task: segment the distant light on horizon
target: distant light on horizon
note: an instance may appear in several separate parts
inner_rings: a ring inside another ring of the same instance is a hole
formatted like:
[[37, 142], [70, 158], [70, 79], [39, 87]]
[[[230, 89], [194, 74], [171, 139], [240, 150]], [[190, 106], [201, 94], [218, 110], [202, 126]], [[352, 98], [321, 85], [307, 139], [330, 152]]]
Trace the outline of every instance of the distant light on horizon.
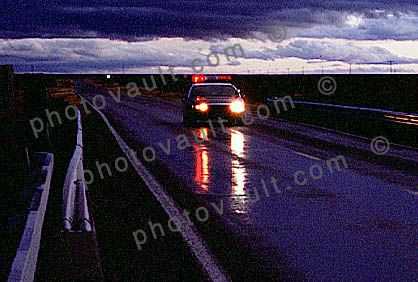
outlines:
[[350, 26], [350, 27], [355, 28], [359, 27], [363, 22], [363, 21], [362, 17], [354, 15], [348, 15], [345, 23]]

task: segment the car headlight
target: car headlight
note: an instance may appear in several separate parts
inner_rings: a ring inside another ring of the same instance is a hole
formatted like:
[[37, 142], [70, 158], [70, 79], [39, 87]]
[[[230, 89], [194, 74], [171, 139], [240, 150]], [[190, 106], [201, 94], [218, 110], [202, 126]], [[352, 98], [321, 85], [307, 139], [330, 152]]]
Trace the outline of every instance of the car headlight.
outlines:
[[236, 113], [241, 113], [245, 111], [245, 104], [243, 100], [241, 99], [236, 99], [231, 102], [230, 107], [231, 112]]
[[207, 112], [209, 108], [207, 103], [205, 102], [204, 102], [197, 104], [195, 107], [195, 109], [200, 111], [203, 112]]

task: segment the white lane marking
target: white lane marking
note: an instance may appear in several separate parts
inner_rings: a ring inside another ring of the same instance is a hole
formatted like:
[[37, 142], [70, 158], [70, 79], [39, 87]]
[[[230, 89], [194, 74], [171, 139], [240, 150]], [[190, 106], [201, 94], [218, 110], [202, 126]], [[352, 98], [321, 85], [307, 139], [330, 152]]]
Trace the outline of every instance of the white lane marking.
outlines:
[[160, 203], [167, 214], [175, 223], [179, 228], [182, 236], [197, 259], [212, 281], [229, 281], [218, 263], [208, 249], [205, 243], [197, 231], [194, 225], [190, 225], [187, 219], [176, 205], [173, 199], [166, 193], [162, 187], [145, 167], [141, 161], [137, 159], [134, 153], [127, 144], [120, 136], [112, 126], [106, 117], [101, 111], [97, 109], [86, 99], [87, 103], [99, 114], [108, 127], [118, 143], [120, 147], [127, 157], [137, 173], [143, 180], [155, 197]]
[[310, 159], [319, 161], [322, 160], [322, 159], [315, 156], [314, 156], [307, 154], [296, 151], [292, 151], [296, 154]]

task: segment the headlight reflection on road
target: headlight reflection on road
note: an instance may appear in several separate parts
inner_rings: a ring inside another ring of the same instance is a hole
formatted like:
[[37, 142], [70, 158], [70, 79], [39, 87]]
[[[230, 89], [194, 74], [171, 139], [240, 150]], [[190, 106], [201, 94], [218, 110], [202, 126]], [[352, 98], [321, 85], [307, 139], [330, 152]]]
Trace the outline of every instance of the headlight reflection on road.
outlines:
[[[221, 191], [220, 193], [230, 194], [231, 207], [234, 212], [238, 214], [247, 214], [249, 210], [249, 195], [246, 189], [247, 179], [247, 171], [243, 160], [246, 156], [245, 145], [245, 134], [231, 128], [230, 135], [231, 169], [230, 191]], [[198, 187], [198, 193], [207, 194], [215, 191], [209, 191], [212, 180], [211, 181], [212, 174], [210, 165], [216, 165], [214, 164], [209, 164], [210, 160], [210, 153], [206, 144], [202, 143], [203, 144], [194, 144], [195, 166], [194, 180]], [[208, 128], [201, 128], [196, 131], [196, 136], [200, 138], [207, 138], [208, 134]]]
[[232, 155], [231, 162], [232, 181], [231, 188], [233, 196], [237, 196], [235, 200], [235, 207], [234, 209], [236, 213], [248, 213], [248, 197], [247, 193], [245, 189], [246, 181], [247, 174], [245, 166], [241, 158], [245, 158], [245, 136], [241, 132], [231, 129], [231, 141], [230, 146]]
[[[195, 182], [199, 185], [202, 190], [198, 192], [207, 193], [209, 188], [209, 158], [207, 146], [204, 144], [194, 144], [195, 156], [196, 156], [195, 165]], [[196, 131], [198, 133], [195, 135], [201, 139], [206, 139], [208, 135], [208, 128], [201, 128]]]

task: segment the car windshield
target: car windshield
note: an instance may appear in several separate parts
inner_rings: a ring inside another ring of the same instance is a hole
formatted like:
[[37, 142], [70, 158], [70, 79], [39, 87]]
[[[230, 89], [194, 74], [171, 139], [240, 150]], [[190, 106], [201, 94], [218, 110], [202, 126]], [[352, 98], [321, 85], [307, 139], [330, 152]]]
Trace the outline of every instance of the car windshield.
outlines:
[[193, 87], [192, 92], [192, 97], [199, 96], [234, 96], [238, 95], [238, 94], [235, 88], [231, 86], [225, 85], [204, 85], [200, 86], [197, 86]]

